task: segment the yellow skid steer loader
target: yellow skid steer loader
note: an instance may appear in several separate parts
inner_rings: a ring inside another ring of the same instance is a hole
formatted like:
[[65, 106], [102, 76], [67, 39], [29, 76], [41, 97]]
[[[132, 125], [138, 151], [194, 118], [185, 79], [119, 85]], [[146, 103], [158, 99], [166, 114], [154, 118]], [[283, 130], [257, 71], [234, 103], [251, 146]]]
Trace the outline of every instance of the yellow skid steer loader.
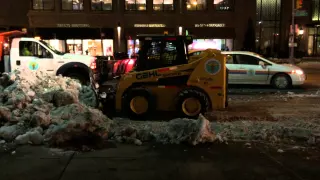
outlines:
[[113, 82], [110, 82], [102, 86], [99, 93], [104, 107], [109, 108], [114, 106], [116, 112], [124, 113], [131, 118], [142, 118], [156, 111], [174, 111], [180, 113], [182, 117], [195, 118], [200, 114], [215, 109], [224, 109], [227, 105], [227, 83], [228, 75], [226, 67], [226, 58], [219, 50], [209, 49], [205, 50], [197, 60], [189, 61], [188, 52], [188, 47], [193, 41], [191, 36], [142, 35], [141, 35], [138, 37], [140, 44], [140, 49], [134, 70], [122, 76]]

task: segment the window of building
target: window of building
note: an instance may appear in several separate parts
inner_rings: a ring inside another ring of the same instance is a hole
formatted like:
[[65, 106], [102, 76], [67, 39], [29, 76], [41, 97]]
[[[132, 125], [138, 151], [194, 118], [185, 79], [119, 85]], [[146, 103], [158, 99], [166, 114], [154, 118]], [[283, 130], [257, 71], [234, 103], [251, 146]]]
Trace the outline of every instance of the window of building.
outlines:
[[174, 7], [173, 0], [153, 0], [153, 10], [156, 11], [170, 11], [174, 10]]
[[38, 43], [37, 42], [27, 41], [20, 41], [19, 44], [19, 48], [20, 56], [29, 56], [43, 58], [53, 58], [53, 57], [52, 53], [48, 51], [48, 50]]
[[312, 3], [312, 21], [320, 21], [320, 10], [319, 12], [320, 8], [320, 0], [313, 0]]
[[95, 11], [107, 11], [112, 10], [112, 0], [91, 0], [91, 9]]
[[207, 9], [207, 5], [206, 0], [187, 0], [186, 2], [186, 6], [187, 10], [193, 11], [198, 10], [205, 10]]
[[256, 17], [257, 22], [256, 23], [256, 45], [257, 53], [261, 54], [267, 57], [277, 57], [279, 54], [279, 34], [280, 30], [281, 8], [281, 0], [256, 0], [256, 6], [257, 10]]
[[62, 0], [62, 10], [83, 10], [83, 0]]
[[53, 10], [54, 8], [54, 0], [32, 0], [32, 6], [34, 10]]
[[126, 0], [125, 3], [125, 10], [130, 11], [145, 11], [146, 9], [146, 0]]
[[213, 1], [214, 5], [214, 9], [217, 11], [233, 11], [234, 9], [234, 0], [215, 0]]

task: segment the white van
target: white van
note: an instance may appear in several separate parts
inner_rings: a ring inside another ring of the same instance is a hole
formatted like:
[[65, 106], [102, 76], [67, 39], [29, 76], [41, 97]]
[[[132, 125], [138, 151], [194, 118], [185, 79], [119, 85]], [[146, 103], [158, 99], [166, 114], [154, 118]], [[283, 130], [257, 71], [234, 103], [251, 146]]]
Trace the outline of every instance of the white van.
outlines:
[[12, 72], [15, 70], [22, 70], [27, 72], [31, 72], [40, 71], [52, 75], [61, 75], [77, 79], [82, 83], [87, 84], [92, 81], [93, 75], [93, 71], [96, 67], [96, 58], [92, 56], [84, 55], [79, 55], [60, 52], [48, 44], [44, 41], [33, 38], [29, 38], [25, 37], [14, 38], [9, 40], [10, 35], [19, 34], [19, 31], [13, 31], [10, 33], [6, 32], [4, 33], [0, 33], [0, 40], [3, 45], [3, 51], [0, 51], [1, 59], [0, 64], [0, 68], [2, 65], [2, 71], [8, 72]]

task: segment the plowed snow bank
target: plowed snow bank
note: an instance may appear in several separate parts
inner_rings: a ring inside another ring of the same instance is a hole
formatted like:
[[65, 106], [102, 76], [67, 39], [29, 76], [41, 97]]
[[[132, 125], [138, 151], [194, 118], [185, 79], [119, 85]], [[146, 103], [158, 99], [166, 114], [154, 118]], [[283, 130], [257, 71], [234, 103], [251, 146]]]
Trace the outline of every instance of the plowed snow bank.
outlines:
[[17, 72], [13, 74], [5, 74], [1, 77], [0, 82], [0, 138], [9, 141], [16, 141], [17, 144], [41, 144], [44, 142], [57, 145], [69, 142], [79, 137], [86, 138], [97, 138], [106, 139], [109, 127], [111, 121], [99, 111], [89, 106], [95, 106], [97, 100], [94, 92], [90, 87], [82, 86], [72, 79], [59, 76], [51, 76], [40, 73], [29, 74]]

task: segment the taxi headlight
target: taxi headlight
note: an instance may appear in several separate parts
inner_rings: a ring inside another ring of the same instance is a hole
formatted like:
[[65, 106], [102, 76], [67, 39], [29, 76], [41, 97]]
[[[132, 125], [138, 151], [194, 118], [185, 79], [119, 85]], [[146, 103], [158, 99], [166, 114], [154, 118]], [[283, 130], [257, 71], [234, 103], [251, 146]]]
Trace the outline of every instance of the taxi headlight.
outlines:
[[301, 70], [293, 70], [292, 73], [294, 74], [301, 75], [305, 73]]

